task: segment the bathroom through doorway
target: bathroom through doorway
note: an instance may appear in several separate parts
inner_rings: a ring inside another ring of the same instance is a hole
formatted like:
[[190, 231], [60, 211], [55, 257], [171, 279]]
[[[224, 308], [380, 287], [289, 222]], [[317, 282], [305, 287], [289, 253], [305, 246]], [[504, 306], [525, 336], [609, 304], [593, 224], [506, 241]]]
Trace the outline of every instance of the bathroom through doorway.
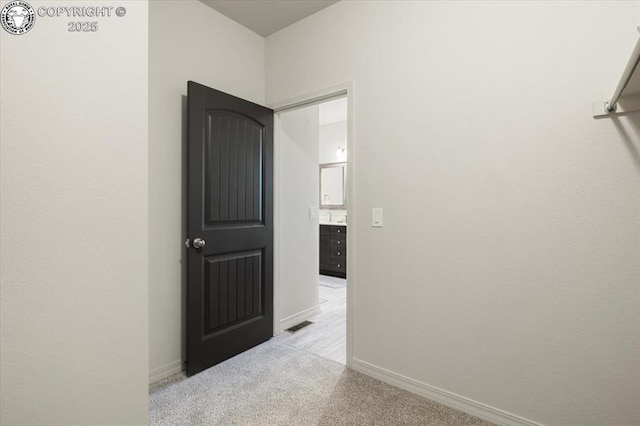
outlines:
[[347, 92], [343, 92], [281, 111], [276, 110], [276, 181], [275, 185], [276, 207], [276, 310], [278, 319], [275, 328], [278, 340], [348, 366], [348, 294], [351, 290], [348, 274], [349, 232], [350, 189], [349, 100]]

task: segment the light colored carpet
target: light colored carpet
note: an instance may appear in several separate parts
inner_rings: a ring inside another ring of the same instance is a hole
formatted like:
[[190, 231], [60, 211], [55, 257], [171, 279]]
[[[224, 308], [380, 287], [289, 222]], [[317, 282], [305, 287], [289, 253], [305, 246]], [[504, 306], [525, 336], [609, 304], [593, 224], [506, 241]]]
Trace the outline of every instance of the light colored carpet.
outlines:
[[271, 340], [190, 378], [175, 377], [150, 389], [150, 425], [401, 425], [490, 425], [484, 421], [412, 394], [350, 370], [337, 363], [277, 341]]

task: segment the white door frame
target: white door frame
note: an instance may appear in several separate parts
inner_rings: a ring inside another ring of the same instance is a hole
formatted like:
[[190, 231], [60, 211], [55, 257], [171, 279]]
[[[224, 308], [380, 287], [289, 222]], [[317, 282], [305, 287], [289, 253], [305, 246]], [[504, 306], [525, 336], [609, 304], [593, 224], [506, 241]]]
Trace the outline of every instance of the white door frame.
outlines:
[[356, 287], [356, 271], [354, 265], [356, 249], [356, 222], [354, 201], [355, 197], [355, 171], [354, 96], [354, 85], [352, 81], [325, 89], [270, 104], [267, 106], [275, 111], [274, 118], [274, 260], [274, 336], [282, 331], [280, 327], [280, 249], [281, 245], [280, 236], [281, 198], [280, 189], [280, 167], [281, 149], [279, 136], [281, 129], [280, 113], [291, 110], [319, 103], [335, 98], [347, 96], [347, 219], [349, 230], [347, 237], [347, 290], [346, 349], [346, 364], [349, 368], [352, 364], [354, 333], [353, 321], [354, 315], [354, 299]]

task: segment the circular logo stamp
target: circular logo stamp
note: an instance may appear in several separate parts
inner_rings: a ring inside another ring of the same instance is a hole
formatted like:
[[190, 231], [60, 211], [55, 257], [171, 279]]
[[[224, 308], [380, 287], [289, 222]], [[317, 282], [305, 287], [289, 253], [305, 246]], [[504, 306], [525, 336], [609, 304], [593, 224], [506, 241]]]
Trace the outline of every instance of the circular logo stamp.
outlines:
[[35, 25], [35, 11], [26, 1], [16, 0], [17, 1], [12, 1], [5, 5], [0, 13], [0, 23], [5, 30], [11, 34], [20, 35], [29, 31]]

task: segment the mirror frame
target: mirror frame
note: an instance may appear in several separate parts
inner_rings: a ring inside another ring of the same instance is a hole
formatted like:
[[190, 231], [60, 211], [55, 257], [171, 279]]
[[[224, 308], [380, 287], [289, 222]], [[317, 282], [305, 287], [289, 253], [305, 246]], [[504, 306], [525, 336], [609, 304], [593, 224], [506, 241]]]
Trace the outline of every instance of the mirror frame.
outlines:
[[346, 192], [347, 184], [346, 179], [343, 179], [343, 204], [331, 204], [329, 205], [323, 204], [322, 195], [322, 169], [342, 167], [346, 172], [347, 166], [347, 162], [336, 162], [334, 163], [325, 163], [319, 165], [319, 203], [320, 209], [327, 209], [346, 210], [347, 206], [346, 199], [347, 201], [347, 196]]

